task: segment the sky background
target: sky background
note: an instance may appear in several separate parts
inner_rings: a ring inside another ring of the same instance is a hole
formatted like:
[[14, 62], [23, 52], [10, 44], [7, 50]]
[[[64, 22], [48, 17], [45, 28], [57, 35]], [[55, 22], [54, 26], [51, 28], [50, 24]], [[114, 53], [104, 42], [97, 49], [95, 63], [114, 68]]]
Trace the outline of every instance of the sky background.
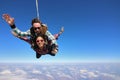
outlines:
[[118, 0], [38, 0], [40, 17], [40, 20], [44, 23], [48, 25], [48, 28], [51, 33], [54, 34], [58, 32], [63, 25], [65, 30], [65, 31], [59, 38], [57, 42], [58, 42], [59, 46], [59, 50], [58, 54], [54, 57], [47, 55], [42, 56], [40, 59], [36, 59], [36, 57], [35, 53], [31, 48], [29, 44], [19, 39], [14, 37], [11, 33], [11, 29], [7, 23], [2, 19], [2, 14], [7, 13], [14, 17], [16, 26], [22, 31], [27, 31], [31, 26], [31, 20], [37, 16], [36, 13], [36, 9], [35, 0], [0, 0], [0, 53], [0, 62], [58, 62], [56, 61], [63, 62], [120, 62], [120, 1]]

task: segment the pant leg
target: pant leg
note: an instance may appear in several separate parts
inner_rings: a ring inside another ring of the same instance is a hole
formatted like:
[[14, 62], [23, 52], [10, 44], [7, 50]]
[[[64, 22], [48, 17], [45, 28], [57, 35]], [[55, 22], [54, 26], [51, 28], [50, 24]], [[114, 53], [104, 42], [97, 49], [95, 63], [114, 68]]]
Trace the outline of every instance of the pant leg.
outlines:
[[37, 59], [41, 57], [41, 54], [36, 53], [36, 57]]

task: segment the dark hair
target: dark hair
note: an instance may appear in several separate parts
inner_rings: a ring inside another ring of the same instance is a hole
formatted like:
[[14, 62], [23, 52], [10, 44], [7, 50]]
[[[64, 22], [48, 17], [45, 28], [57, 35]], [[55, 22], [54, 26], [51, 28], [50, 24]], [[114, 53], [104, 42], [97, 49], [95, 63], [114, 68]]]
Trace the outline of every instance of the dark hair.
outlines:
[[34, 49], [38, 49], [39, 48], [36, 42], [36, 40], [38, 37], [42, 37], [44, 40], [46, 44], [45, 43], [44, 48], [47, 48], [48, 46], [48, 37], [45, 35], [40, 34], [36, 36], [35, 35], [34, 42]]
[[31, 36], [35, 36], [34, 28], [32, 26], [30, 29]]
[[42, 24], [42, 23], [38, 18], [34, 18], [31, 23], [32, 26], [34, 23], [38, 23]]
[[42, 37], [46, 43], [48, 41], [48, 37], [46, 35], [40, 34], [35, 37], [35, 42], [38, 37]]
[[[34, 23], [40, 23], [42, 26], [42, 31], [38, 34], [35, 33], [33, 26], [30, 28], [30, 34], [31, 32], [30, 39], [31, 43], [35, 44], [35, 45], [30, 46], [33, 48], [36, 48], [36, 38], [39, 36], [42, 36], [44, 39], [43, 34], [45, 37], [46, 30], [47, 32], [47, 27], [43, 25], [42, 25], [41, 21], [37, 18], [34, 18], [31, 23], [32, 26]], [[45, 40], [48, 40], [47, 36]]]

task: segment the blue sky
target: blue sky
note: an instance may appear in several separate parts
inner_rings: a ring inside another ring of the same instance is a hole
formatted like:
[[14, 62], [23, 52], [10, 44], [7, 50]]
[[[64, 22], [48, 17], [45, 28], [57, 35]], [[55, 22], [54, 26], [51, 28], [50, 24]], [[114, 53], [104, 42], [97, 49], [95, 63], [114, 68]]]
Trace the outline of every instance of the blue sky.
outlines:
[[[119, 6], [120, 2], [119, 0], [38, 0], [39, 4], [39, 6], [40, 20], [44, 23], [48, 25], [48, 29], [52, 34], [56, 33], [60, 30], [61, 26], [64, 26], [65, 30], [65, 31], [59, 38], [57, 42], [58, 42], [59, 46], [59, 50], [58, 54], [54, 57], [53, 57], [49, 55], [42, 56], [40, 59], [36, 59], [35, 54], [35, 52], [31, 49], [29, 44], [19, 39], [14, 37], [10, 32], [11, 29], [7, 23], [1, 18], [0, 19], [0, 61], [5, 62], [47, 62], [51, 61], [54, 62], [58, 61], [63, 62], [69, 61], [70, 62], [120, 62], [120, 4]], [[2, 16], [2, 14], [7, 13], [14, 17], [16, 26], [22, 31], [24, 31], [28, 30], [31, 26], [31, 20], [37, 16], [36, 11], [35, 0], [0, 0], [0, 16]]]

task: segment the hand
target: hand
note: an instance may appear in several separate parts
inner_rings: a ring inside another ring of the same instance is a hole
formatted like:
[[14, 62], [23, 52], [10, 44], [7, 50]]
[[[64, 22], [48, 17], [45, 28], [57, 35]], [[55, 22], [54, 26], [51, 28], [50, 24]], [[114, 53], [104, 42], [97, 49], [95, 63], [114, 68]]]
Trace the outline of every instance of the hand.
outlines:
[[61, 30], [61, 32], [64, 32], [64, 27], [62, 27]]
[[9, 14], [3, 14], [2, 18], [10, 25], [13, 25], [14, 23], [14, 18], [11, 18]]
[[64, 27], [61, 27], [61, 31], [60, 29], [59, 35], [61, 35], [64, 31]]

